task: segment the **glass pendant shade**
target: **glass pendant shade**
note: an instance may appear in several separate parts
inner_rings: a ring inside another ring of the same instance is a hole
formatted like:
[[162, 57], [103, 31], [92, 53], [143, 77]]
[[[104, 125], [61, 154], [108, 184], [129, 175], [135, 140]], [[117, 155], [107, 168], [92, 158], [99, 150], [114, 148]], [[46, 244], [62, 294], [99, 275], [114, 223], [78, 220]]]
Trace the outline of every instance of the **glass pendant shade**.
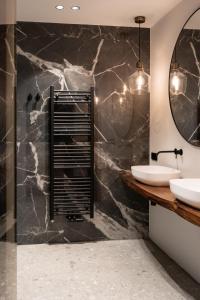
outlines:
[[136, 95], [144, 95], [148, 93], [149, 91], [149, 80], [150, 78], [148, 74], [144, 72], [144, 69], [142, 68], [137, 68], [136, 72], [135, 72], [130, 76], [128, 82], [129, 80], [129, 90], [131, 94]]
[[172, 68], [170, 74], [170, 94], [176, 96], [180, 95], [181, 94], [185, 94], [187, 85], [187, 79], [186, 75], [182, 72], [181, 71], [178, 65], [175, 67], [172, 66]]
[[149, 86], [150, 76], [146, 73], [144, 72], [144, 68], [141, 59], [141, 49], [140, 26], [141, 24], [145, 23], [146, 18], [143, 16], [138, 16], [136, 17], [135, 18], [135, 23], [139, 25], [138, 30], [138, 42], [139, 50], [138, 61], [136, 65], [136, 71], [131, 75], [130, 76], [128, 80], [129, 84], [129, 90], [131, 94], [136, 95], [146, 95], [149, 91]]

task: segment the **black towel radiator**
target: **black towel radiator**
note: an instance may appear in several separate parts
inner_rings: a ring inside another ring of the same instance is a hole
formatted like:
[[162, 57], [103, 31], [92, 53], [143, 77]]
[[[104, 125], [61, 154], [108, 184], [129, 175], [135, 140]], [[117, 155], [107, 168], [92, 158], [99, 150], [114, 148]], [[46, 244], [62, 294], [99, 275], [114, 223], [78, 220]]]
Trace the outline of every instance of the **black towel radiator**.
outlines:
[[78, 221], [83, 220], [83, 215], [89, 215], [92, 219], [94, 215], [94, 90], [92, 87], [89, 92], [85, 91], [79, 91], [55, 90], [53, 86], [50, 87], [50, 220], [53, 221], [55, 216], [64, 215], [70, 221]]

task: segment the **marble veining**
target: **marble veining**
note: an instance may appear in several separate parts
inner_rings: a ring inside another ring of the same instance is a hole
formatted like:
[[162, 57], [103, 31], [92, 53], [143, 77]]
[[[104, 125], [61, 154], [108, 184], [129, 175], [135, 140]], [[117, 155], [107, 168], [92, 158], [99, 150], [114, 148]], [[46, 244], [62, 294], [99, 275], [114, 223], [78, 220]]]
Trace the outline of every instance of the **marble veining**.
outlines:
[[[128, 76], [134, 72], [137, 59], [138, 46], [137, 41], [137, 29], [133, 28], [35, 23], [25, 23], [19, 22], [17, 26], [17, 69], [18, 73], [17, 82], [17, 190], [18, 222], [17, 237], [20, 244], [55, 242], [75, 242], [108, 239], [117, 239], [140, 238], [147, 235], [148, 219], [148, 203], [124, 186], [119, 177], [119, 172], [123, 169], [129, 169], [132, 164], [148, 164], [149, 128], [149, 96], [133, 97], [127, 89], [126, 93], [124, 87], [127, 83]], [[48, 128], [49, 114], [49, 85], [54, 85], [56, 89], [79, 90], [88, 90], [91, 86], [95, 86], [95, 215], [94, 219], [85, 218], [82, 223], [68, 223], [63, 216], [56, 217], [54, 224], [49, 221], [49, 163], [48, 159], [49, 147], [49, 132]], [[149, 73], [149, 29], [142, 29], [142, 56], [147, 73]], [[34, 98], [38, 92], [41, 96], [41, 100], [37, 102]], [[31, 93], [32, 101], [26, 100]]]
[[[15, 77], [16, 71], [15, 67], [14, 42], [14, 25], [2, 25], [1, 23], [0, 28], [0, 97], [0, 219], [3, 224], [2, 218], [6, 219], [7, 214], [14, 214], [14, 155], [15, 151], [14, 130], [14, 115], [15, 99], [14, 97], [15, 93], [14, 89], [15, 85]], [[6, 233], [6, 229], [4, 230], [0, 227], [0, 231], [1, 233], [0, 238]]]
[[15, 61], [14, 32], [14, 24], [0, 24], [0, 299], [4, 300], [5, 299], [16, 300], [16, 263], [15, 230], [15, 193], [14, 195], [15, 187], [15, 121], [15, 78], [16, 74]]

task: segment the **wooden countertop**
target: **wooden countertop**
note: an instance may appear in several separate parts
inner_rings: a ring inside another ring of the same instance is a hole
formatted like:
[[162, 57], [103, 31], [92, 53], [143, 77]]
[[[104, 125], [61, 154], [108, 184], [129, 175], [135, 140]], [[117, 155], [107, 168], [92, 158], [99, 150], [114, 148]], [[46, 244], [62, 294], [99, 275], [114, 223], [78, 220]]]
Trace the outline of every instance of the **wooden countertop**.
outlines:
[[200, 226], [200, 210], [191, 207], [177, 200], [171, 192], [169, 187], [158, 187], [146, 185], [135, 180], [130, 171], [123, 170], [125, 171], [121, 171], [121, 178], [124, 183], [130, 188], [137, 192], [145, 198], [170, 210], [174, 212], [183, 218], [192, 223], [196, 225]]

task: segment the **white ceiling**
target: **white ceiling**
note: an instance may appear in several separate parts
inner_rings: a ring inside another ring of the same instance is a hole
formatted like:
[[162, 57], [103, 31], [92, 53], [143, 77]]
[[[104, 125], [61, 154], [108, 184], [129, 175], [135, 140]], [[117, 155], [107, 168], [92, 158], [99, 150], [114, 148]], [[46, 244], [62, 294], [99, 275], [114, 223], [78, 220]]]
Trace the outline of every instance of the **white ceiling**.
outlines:
[[[20, 21], [45, 22], [78, 24], [86, 24], [118, 26], [135, 26], [133, 18], [138, 15], [142, 15], [146, 16], [147, 20], [144, 27], [151, 27], [160, 19], [165, 15], [182, 0], [17, 0], [17, 20]], [[79, 5], [82, 9], [79, 11], [73, 11], [69, 8], [73, 5]], [[56, 10], [55, 6], [59, 4], [64, 5], [65, 9], [61, 11]]]

